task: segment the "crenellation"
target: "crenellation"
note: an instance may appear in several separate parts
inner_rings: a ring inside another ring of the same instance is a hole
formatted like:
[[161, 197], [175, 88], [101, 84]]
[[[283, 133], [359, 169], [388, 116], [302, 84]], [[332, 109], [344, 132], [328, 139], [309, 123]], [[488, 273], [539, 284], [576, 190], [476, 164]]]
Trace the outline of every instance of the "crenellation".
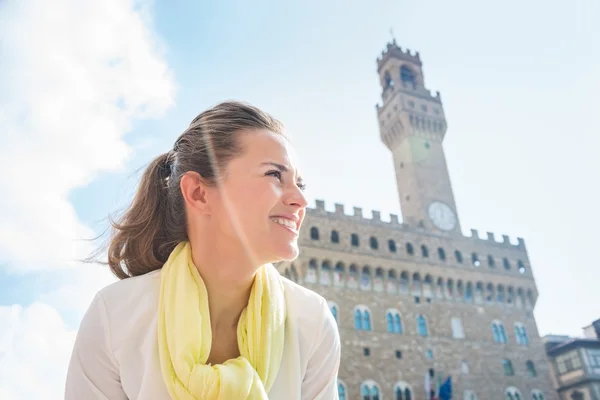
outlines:
[[372, 220], [378, 222], [382, 222], [381, 217], [380, 211], [374, 210], [372, 210]]
[[[424, 228], [420, 227], [418, 222], [409, 218], [400, 222], [398, 214], [389, 214], [389, 221], [383, 219], [379, 210], [372, 210], [372, 218], [368, 218], [364, 215], [362, 207], [353, 207], [353, 214], [348, 216], [345, 212], [345, 206], [340, 203], [335, 203], [333, 212], [326, 211], [326, 205], [324, 200], [316, 200], [314, 208], [307, 208], [307, 215], [316, 215], [334, 220], [346, 220], [352, 223], [358, 222], [376, 227], [390, 230], [389, 235], [394, 231], [402, 231], [422, 234], [427, 232]], [[517, 238], [516, 244], [511, 241], [510, 237], [506, 235], [502, 235], [502, 241], [497, 241], [494, 232], [486, 232], [486, 237], [480, 237], [480, 232], [476, 229], [470, 229], [470, 236], [463, 235], [464, 239], [478, 242], [483, 242], [492, 245], [508, 248], [523, 250], [525, 249], [525, 244], [523, 238]]]
[[326, 213], [325, 207], [325, 203], [324, 200], [316, 200], [316, 203], [315, 210], [320, 213]]

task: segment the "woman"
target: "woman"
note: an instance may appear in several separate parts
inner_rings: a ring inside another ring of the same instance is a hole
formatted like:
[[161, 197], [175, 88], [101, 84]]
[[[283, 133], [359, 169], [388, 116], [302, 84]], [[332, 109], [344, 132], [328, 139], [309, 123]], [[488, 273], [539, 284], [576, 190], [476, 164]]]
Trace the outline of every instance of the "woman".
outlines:
[[115, 226], [108, 249], [108, 263], [113, 273], [121, 280], [99, 291], [83, 318], [73, 350], [66, 383], [66, 399], [214, 400], [259, 399], [294, 400], [337, 399], [337, 375], [340, 359], [340, 342], [336, 324], [325, 301], [321, 296], [282, 277], [270, 263], [296, 259], [299, 251], [297, 241], [307, 203], [302, 191], [304, 184], [298, 173], [291, 148], [278, 121], [255, 107], [237, 102], [225, 102], [200, 114], [177, 140], [173, 149], [154, 160], [144, 173], [133, 202]]

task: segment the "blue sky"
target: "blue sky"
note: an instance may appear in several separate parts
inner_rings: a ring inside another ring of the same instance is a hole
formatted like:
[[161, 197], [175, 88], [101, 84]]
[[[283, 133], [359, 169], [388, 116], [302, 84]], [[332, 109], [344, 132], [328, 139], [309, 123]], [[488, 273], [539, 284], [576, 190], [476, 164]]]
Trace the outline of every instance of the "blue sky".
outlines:
[[[285, 123], [302, 160], [311, 199], [324, 199], [330, 210], [336, 202], [385, 214], [400, 213], [391, 156], [379, 139], [375, 105], [381, 99], [375, 61], [393, 34], [399, 45], [420, 51], [427, 88], [441, 92], [449, 127], [444, 144], [461, 223], [466, 234], [470, 228], [525, 238], [540, 296], [535, 312], [540, 333], [581, 335], [581, 327], [600, 317], [596, 252], [600, 197], [597, 175], [600, 170], [598, 124], [600, 82], [599, 3], [593, 0], [548, 3], [544, 1], [485, 3], [472, 0], [390, 1], [219, 2], [111, 1], [82, 8], [73, 0], [58, 0], [51, 15], [40, 0], [26, 5], [10, 0], [0, 6], [0, 51], [15, 57], [0, 66], [0, 119], [0, 168], [18, 168], [19, 174], [0, 179], [0, 191], [10, 194], [0, 202], [5, 229], [0, 228], [0, 316], [26, 329], [26, 317], [51, 314], [59, 335], [72, 335], [93, 292], [113, 279], [105, 270], [68, 261], [85, 255], [91, 244], [82, 240], [103, 232], [107, 217], [128, 202], [141, 168], [153, 157], [169, 149], [174, 140], [196, 114], [219, 101], [232, 98], [249, 101], [269, 111]], [[0, 352], [16, 357], [15, 330], [0, 331]], [[116, 60], [127, 60], [115, 71], [105, 66]], [[63, 50], [70, 56], [59, 63], [53, 55]], [[80, 35], [65, 34], [65, 26], [82, 30]], [[27, 27], [36, 34], [23, 35]]]

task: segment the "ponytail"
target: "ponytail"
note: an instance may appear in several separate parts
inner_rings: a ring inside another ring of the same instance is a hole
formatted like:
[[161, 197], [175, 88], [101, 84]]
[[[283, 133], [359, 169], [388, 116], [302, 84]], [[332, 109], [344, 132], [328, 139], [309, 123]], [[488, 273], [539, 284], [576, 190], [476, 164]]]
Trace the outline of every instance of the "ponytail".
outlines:
[[152, 161], [144, 172], [132, 203], [118, 221], [110, 221], [113, 228], [113, 234], [108, 247], [108, 264], [112, 272], [120, 279], [141, 275], [161, 268], [178, 242], [186, 239], [184, 218], [177, 218], [181, 224], [177, 230], [172, 228], [178, 224], [173, 224], [173, 205], [169, 200], [169, 183], [171, 172], [171, 152], [160, 155]]

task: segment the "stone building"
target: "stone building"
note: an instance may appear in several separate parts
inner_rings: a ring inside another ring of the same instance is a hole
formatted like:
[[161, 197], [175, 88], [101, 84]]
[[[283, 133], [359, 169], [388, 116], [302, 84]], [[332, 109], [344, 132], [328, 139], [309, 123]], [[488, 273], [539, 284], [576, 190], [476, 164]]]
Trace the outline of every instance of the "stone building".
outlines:
[[335, 204], [332, 211], [327, 211], [323, 200], [308, 210], [300, 238], [301, 255], [295, 262], [278, 264], [281, 273], [326, 297], [338, 322], [342, 346], [342, 358], [339, 380], [340, 399], [383, 400], [429, 399], [425, 392], [426, 374], [432, 390], [448, 377], [452, 379], [453, 399], [480, 399], [539, 400], [555, 398], [545, 351], [532, 313], [538, 294], [524, 241], [519, 237], [515, 242], [504, 235], [498, 240], [491, 232], [482, 237], [474, 229], [467, 238], [462, 233], [442, 144], [447, 125], [440, 94], [430, 92], [425, 86], [420, 55], [401, 48], [393, 41], [376, 61], [382, 89], [382, 104], [376, 106], [381, 139], [391, 152], [401, 201], [402, 221], [394, 214], [385, 222], [376, 210], [368, 220], [357, 207], [348, 215], [341, 204]]
[[584, 338], [573, 338], [566, 336], [547, 335], [543, 338], [550, 363], [553, 381], [560, 400], [600, 400], [600, 320], [596, 320], [589, 326], [584, 328]]

